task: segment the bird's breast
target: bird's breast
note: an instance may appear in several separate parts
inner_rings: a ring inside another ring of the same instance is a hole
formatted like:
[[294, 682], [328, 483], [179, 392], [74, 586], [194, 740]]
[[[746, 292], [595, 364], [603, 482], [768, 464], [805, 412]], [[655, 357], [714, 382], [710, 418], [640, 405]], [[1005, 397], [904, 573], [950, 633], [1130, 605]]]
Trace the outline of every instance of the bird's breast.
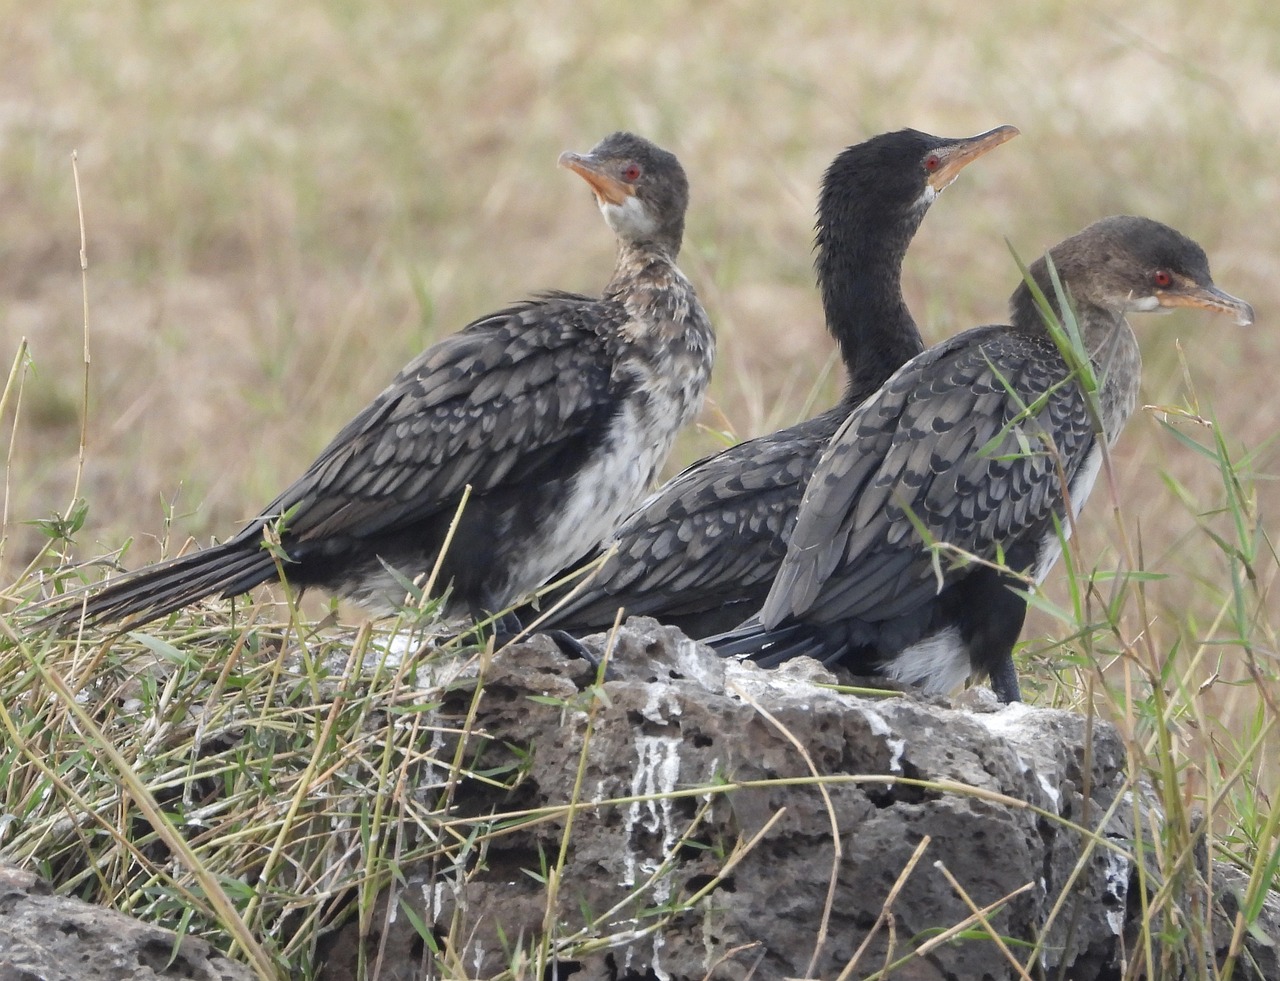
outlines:
[[511, 572], [508, 594], [511, 601], [537, 586], [606, 539], [649, 489], [667, 456], [684, 416], [669, 401], [637, 396], [625, 400], [613, 418], [599, 449], [567, 484], [565, 494], [554, 511], [536, 532]]
[[1055, 529], [1050, 528], [1040, 542], [1033, 571], [1033, 578], [1037, 585], [1041, 583], [1061, 555], [1064, 540], [1069, 540], [1072, 528], [1092, 490], [1102, 466], [1103, 456], [1100, 444], [1095, 441], [1090, 447], [1084, 461], [1068, 483], [1072, 519], [1062, 522], [1061, 538]]
[[[685, 323], [648, 324], [648, 332], [632, 342], [617, 360], [614, 373], [620, 399], [596, 448], [576, 474], [566, 480], [564, 496], [533, 537], [509, 579], [510, 599], [526, 593], [606, 539], [647, 493], [666, 460], [678, 431], [699, 413], [709, 378], [714, 349], [713, 335], [699, 308]], [[652, 343], [665, 330], [678, 339], [671, 343]]]

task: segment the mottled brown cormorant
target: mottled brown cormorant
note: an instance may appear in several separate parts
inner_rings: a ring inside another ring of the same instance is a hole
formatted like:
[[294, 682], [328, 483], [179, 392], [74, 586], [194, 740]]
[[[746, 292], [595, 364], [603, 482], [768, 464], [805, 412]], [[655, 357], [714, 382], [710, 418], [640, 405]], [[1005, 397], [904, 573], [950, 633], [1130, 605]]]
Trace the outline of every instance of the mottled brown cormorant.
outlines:
[[[917, 524], [935, 541], [1041, 581], [1061, 551], [1057, 523], [1068, 533], [1067, 502], [1077, 515], [1102, 465], [1102, 450], [1095, 424], [1112, 445], [1136, 404], [1140, 377], [1140, 350], [1125, 313], [1192, 306], [1233, 314], [1242, 325], [1253, 321], [1250, 305], [1215, 288], [1203, 250], [1187, 237], [1151, 219], [1122, 216], [1100, 220], [1048, 253], [1073, 304], [1081, 338], [1099, 380], [1095, 414], [1054, 341], [1025, 281], [1011, 296], [1011, 325], [978, 327], [960, 334], [912, 359], [848, 419], [824, 452], [806, 492], [785, 559], [760, 612], [741, 627], [707, 641], [725, 655], [746, 654], [768, 666], [802, 654], [920, 686], [930, 693], [947, 693], [967, 678], [992, 675], [993, 686], [1004, 702], [1020, 698], [1010, 654], [1021, 630], [1027, 603], [1009, 586], [1025, 586], [1010, 575], [978, 563], [961, 564], [925, 544]], [[1047, 263], [1041, 258], [1029, 270], [1040, 289], [1059, 310]]]
[[[651, 615], [696, 637], [731, 628], [760, 607], [781, 561], [803, 490], [822, 450], [851, 410], [875, 391], [894, 370], [925, 347], [901, 291], [901, 267], [907, 249], [931, 203], [968, 163], [1018, 134], [1016, 128], [1005, 126], [974, 137], [950, 140], [911, 130], [883, 134], [841, 151], [824, 174], [818, 206], [815, 267], [828, 329], [838, 343], [849, 379], [841, 401], [817, 417], [775, 433], [744, 442], [697, 463], [670, 481], [628, 518], [600, 549], [617, 548], [584, 588], [545, 621], [545, 625], [577, 632], [610, 627], [620, 606], [629, 614]], [[568, 588], [543, 599], [544, 610], [568, 592]]]
[[586, 180], [619, 244], [615, 272], [599, 298], [554, 291], [478, 320], [424, 352], [336, 436], [305, 473], [229, 541], [116, 578], [86, 598], [77, 597], [45, 620], [144, 623], [208, 595], [235, 596], [278, 575], [263, 533], [278, 535], [288, 581], [299, 587], [320, 586], [384, 614], [405, 600], [404, 581], [431, 571], [468, 485], [472, 491], [440, 569], [439, 587], [452, 586], [446, 613], [480, 616], [502, 610], [602, 540], [650, 487], [678, 432], [700, 409], [715, 353], [713, 331], [692, 287], [677, 266], [688, 196], [686, 177], [675, 156], [634, 135], [617, 132], [586, 154], [564, 153], [559, 162]]

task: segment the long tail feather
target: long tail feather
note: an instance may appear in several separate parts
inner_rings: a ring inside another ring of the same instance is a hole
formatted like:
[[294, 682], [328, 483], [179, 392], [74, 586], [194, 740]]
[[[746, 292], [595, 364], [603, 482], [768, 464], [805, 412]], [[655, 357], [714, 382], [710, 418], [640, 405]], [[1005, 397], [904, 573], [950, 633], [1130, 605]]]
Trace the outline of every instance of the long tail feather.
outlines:
[[234, 596], [275, 577], [276, 567], [271, 555], [257, 539], [238, 537], [230, 541], [181, 556], [117, 577], [102, 587], [89, 587], [58, 599], [58, 607], [35, 623], [34, 629], [54, 627], [65, 629], [83, 621], [89, 625], [127, 620], [132, 628], [159, 618], [203, 598], [214, 595]]
[[703, 641], [725, 657], [744, 656], [764, 667], [774, 667], [795, 657], [808, 656], [830, 664], [840, 659], [847, 647], [842, 631], [800, 623], [788, 624], [769, 629], [753, 617], [735, 629], [707, 638]]

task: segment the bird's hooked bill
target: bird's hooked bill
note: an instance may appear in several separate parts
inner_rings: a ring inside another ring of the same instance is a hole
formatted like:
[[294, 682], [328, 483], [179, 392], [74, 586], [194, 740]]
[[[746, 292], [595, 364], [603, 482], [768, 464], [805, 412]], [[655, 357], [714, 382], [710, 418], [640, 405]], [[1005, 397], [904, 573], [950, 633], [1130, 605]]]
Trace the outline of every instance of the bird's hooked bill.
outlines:
[[1243, 327], [1254, 324], [1254, 311], [1250, 304], [1214, 286], [1197, 286], [1186, 289], [1156, 293], [1158, 301], [1162, 307], [1190, 307], [1228, 314], [1234, 317], [1236, 324]]
[[1004, 125], [970, 138], [956, 141], [932, 152], [939, 162], [936, 168], [928, 175], [928, 182], [935, 191], [941, 191], [954, 181], [962, 169], [975, 160], [1021, 134], [1015, 126]]
[[600, 201], [619, 206], [635, 194], [635, 188], [607, 173], [603, 163], [590, 154], [580, 154], [566, 150], [559, 157], [558, 164], [582, 177], [591, 187]]

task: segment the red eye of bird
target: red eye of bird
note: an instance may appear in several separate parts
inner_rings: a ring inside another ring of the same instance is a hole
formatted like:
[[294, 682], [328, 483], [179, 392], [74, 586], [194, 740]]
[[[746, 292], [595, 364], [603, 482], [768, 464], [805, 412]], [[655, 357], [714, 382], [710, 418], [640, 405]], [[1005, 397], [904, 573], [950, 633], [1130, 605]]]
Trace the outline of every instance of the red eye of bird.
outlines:
[[634, 182], [642, 175], [642, 169], [638, 163], [632, 162], [626, 165], [622, 172], [623, 179], [629, 182]]
[[1157, 269], [1152, 276], [1152, 280], [1157, 287], [1166, 288], [1172, 284], [1172, 276], [1166, 269]]
[[932, 172], [938, 170], [942, 162], [940, 157], [935, 153], [931, 153], [923, 160], [923, 165], [927, 172]]

